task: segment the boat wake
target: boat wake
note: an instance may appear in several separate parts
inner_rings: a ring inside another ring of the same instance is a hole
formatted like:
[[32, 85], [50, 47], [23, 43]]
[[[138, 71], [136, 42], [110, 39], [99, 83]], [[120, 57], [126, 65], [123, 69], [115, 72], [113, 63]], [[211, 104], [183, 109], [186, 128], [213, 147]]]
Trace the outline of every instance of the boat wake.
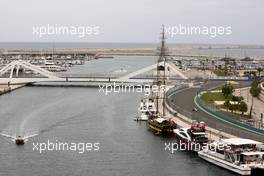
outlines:
[[79, 113], [81, 114], [74, 115], [60, 121], [58, 121], [55, 123], [43, 129], [39, 130], [39, 134], [41, 134], [52, 130], [57, 127], [62, 126], [64, 126], [66, 122], [68, 122], [84, 115], [86, 113]]
[[19, 136], [15, 134], [16, 135], [11, 135], [1, 132], [0, 135], [9, 139], [11, 139], [11, 141], [16, 142], [16, 141], [18, 137], [25, 141], [26, 143], [29, 139], [30, 138], [37, 136], [39, 134], [34, 134], [22, 136]]
[[12, 139], [10, 140], [16, 143], [17, 138], [18, 139], [22, 139], [24, 142], [28, 142], [29, 139], [36, 136], [47, 132], [52, 130], [57, 127], [62, 126], [63, 126], [67, 123], [73, 120], [76, 121], [75, 119], [81, 117], [85, 115], [85, 113], [83, 112], [69, 117], [56, 122], [49, 126], [45, 128], [37, 130], [33, 130], [38, 132], [30, 133], [25, 133], [24, 130], [29, 118], [26, 118], [24, 119], [19, 127], [19, 131], [14, 133], [14, 132], [3, 130], [5, 131], [0, 131], [0, 136], [6, 137], [4, 138], [6, 139]]

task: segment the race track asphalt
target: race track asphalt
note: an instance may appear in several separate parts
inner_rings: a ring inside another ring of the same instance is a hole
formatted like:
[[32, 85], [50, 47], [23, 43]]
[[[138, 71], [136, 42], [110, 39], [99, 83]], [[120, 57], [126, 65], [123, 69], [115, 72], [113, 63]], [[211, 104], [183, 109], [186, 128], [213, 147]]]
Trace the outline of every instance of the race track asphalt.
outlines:
[[[201, 110], [197, 107], [196, 106], [194, 102], [194, 98], [198, 92], [202, 90], [214, 89], [218, 89], [225, 83], [223, 82], [210, 82], [204, 86], [202, 87], [204, 88], [189, 88], [174, 94], [169, 97], [167, 101], [170, 106], [180, 113], [194, 120], [200, 121], [204, 121], [207, 125], [213, 128], [217, 129], [221, 131], [226, 132], [239, 137], [251, 139], [256, 140], [262, 142], [264, 142], [264, 136], [259, 134], [254, 133], [238, 127], [220, 120], [208, 114]], [[250, 83], [248, 82], [241, 82], [240, 84], [235, 86], [236, 88], [241, 87], [246, 87], [250, 85]], [[196, 112], [194, 112], [193, 109], [195, 107], [199, 110]]]

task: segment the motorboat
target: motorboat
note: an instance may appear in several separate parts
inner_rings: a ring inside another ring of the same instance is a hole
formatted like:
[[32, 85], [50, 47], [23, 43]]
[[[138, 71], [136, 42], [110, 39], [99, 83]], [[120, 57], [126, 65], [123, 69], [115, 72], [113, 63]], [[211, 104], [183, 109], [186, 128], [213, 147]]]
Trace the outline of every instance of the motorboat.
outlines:
[[263, 146], [263, 143], [249, 139], [239, 138], [232, 138], [228, 139], [221, 139], [220, 141], [214, 142], [206, 148], [198, 152], [199, 157], [211, 163], [241, 175], [257, 175], [259, 176], [264, 174], [264, 152], [260, 146]]
[[15, 139], [16, 146], [17, 145], [24, 145], [25, 141], [25, 139], [20, 136], [17, 136]]
[[197, 121], [193, 121], [191, 127], [189, 128], [184, 128], [174, 129], [173, 131], [176, 138], [183, 143], [187, 143], [198, 144], [196, 143], [203, 145], [208, 143], [208, 139], [207, 134], [205, 131], [205, 123], [203, 122], [198, 123]]
[[47, 70], [51, 72], [60, 72], [67, 71], [66, 67], [64, 67], [56, 65], [44, 65], [40, 66], [40, 67]]
[[46, 59], [44, 61], [44, 65], [40, 65], [40, 67], [47, 70], [51, 72], [60, 72], [67, 71], [66, 67], [63, 67], [55, 64], [52, 60]]
[[23, 138], [21, 135], [15, 136], [10, 135], [2, 133], [0, 133], [0, 135], [4, 136], [5, 137], [10, 138], [12, 142], [13, 141], [16, 145], [24, 145], [29, 139], [30, 138], [31, 138], [38, 135], [39, 134], [35, 134], [27, 136], [23, 136]]

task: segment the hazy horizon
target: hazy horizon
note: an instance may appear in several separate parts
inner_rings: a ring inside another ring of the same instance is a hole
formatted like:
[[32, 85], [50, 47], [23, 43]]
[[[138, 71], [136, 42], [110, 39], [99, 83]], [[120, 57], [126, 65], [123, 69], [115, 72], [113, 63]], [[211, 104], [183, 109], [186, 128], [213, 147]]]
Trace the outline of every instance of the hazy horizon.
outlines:
[[[261, 16], [264, 16], [264, 12], [262, 9], [264, 2], [260, 0], [224, 0], [220, 1], [216, 0], [188, 0], [184, 1], [176, 0], [158, 0], [154, 1], [148, 0], [136, 0], [132, 1], [124, 0], [114, 0], [110, 1], [104, 0], [99, 0], [95, 1], [89, 0], [74, 0], [64, 1], [60, 0], [54, 1], [50, 0], [42, 1], [27, 0], [21, 1], [9, 0], [0, 2], [1, 9], [0, 16], [1, 23], [0, 34], [0, 42], [44, 42], [55, 43], [59, 42], [110, 43], [158, 43], [161, 25], [165, 24], [167, 28], [181, 25], [188, 25], [196, 27], [208, 27], [213, 26], [232, 27], [232, 35], [224, 35], [213, 38], [208, 35], [177, 35], [168, 39], [168, 43], [207, 44], [224, 44], [247, 45], [264, 45], [264, 38], [261, 37], [264, 30], [264, 24], [259, 20]], [[40, 37], [33, 34], [33, 28], [47, 25], [70, 26], [87, 26], [91, 27], [98, 26], [100, 30], [99, 35], [92, 35], [81, 38], [77, 36], [69, 35], [56, 35]]]

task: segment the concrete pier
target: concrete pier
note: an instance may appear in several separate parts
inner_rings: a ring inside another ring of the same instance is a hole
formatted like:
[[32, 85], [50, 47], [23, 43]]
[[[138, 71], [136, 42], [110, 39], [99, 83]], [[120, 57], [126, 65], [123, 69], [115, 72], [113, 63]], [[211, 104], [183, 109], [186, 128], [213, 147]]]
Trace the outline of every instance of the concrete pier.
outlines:
[[8, 85], [10, 86], [6, 85], [0, 85], [0, 95], [3, 95], [4, 94], [12, 91], [25, 86], [24, 84], [22, 85]]

